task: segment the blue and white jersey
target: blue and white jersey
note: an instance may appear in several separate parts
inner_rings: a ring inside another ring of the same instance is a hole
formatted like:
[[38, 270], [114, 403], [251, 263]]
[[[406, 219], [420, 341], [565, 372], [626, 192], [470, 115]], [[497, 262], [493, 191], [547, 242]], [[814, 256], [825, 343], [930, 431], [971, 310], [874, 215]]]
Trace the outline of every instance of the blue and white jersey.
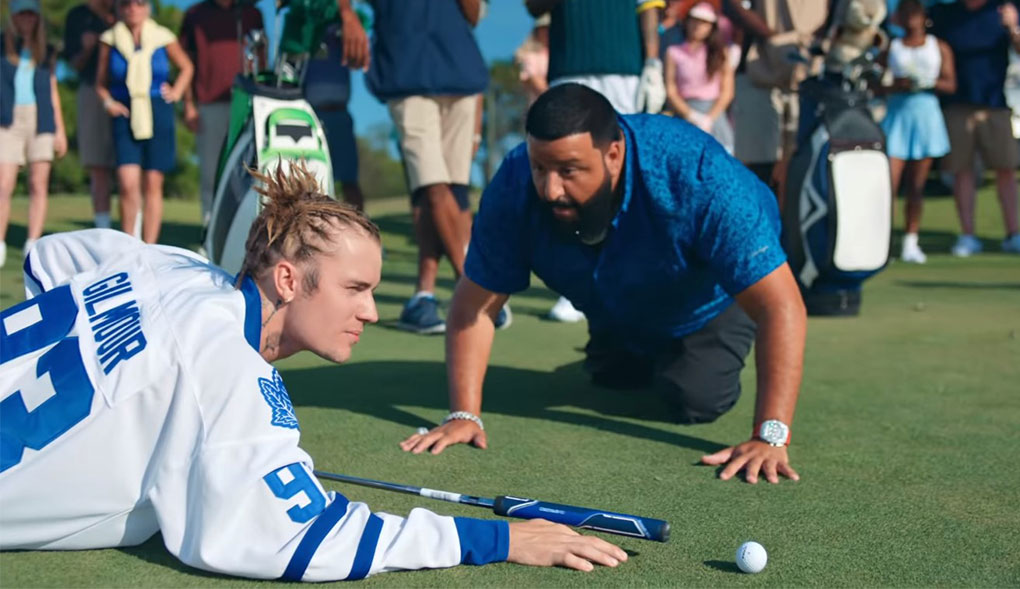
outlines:
[[371, 512], [367, 506], [323, 489], [312, 474], [312, 459], [298, 447], [299, 427], [281, 376], [260, 355], [260, 296], [250, 279], [235, 290], [232, 277], [190, 252], [164, 246], [149, 246], [125, 235], [102, 229], [49, 236], [38, 241], [26, 263], [26, 283], [37, 296], [0, 313], [0, 549], [88, 549], [139, 544], [161, 530], [167, 549], [187, 565], [224, 574], [311, 581], [354, 579], [383, 571], [485, 563], [506, 560], [510, 535], [505, 522], [445, 517], [417, 508], [406, 518]]

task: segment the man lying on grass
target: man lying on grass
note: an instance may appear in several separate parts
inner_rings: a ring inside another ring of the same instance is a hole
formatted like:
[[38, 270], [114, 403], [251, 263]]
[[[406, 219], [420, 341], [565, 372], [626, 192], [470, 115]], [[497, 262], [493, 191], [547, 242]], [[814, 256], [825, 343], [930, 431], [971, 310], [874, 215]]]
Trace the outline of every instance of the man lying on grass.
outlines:
[[615, 388], [653, 387], [668, 400], [679, 423], [710, 423], [731, 408], [740, 396], [739, 376], [753, 341], [756, 345], [758, 395], [750, 440], [703, 458], [706, 464], [723, 465], [720, 477], [726, 480], [743, 469], [748, 482], [756, 483], [760, 472], [773, 484], [782, 476], [799, 478], [790, 465], [786, 447], [800, 385], [806, 325], [805, 310], [779, 241], [779, 216], [774, 195], [708, 135], [681, 120], [647, 115], [619, 116], [601, 94], [576, 84], [564, 84], [546, 91], [529, 110], [526, 123], [527, 141], [509, 154], [483, 195], [465, 266], [450, 307], [446, 340], [451, 413], [440, 427], [405, 439], [403, 450], [438, 453], [451, 444], [470, 442], [483, 448], [488, 444], [480, 418], [483, 382], [493, 338], [493, 316], [513, 293], [527, 289], [532, 271], [587, 315], [590, 335], [584, 366], [595, 384]]
[[325, 490], [313, 476], [311, 458], [299, 448], [298, 422], [280, 376], [270, 363], [306, 349], [337, 364], [348, 359], [366, 324], [378, 321], [373, 292], [381, 277], [381, 246], [377, 227], [358, 211], [322, 195], [311, 173], [301, 167], [262, 178], [266, 205], [249, 232], [245, 262], [236, 280], [193, 253], [171, 247], [146, 245], [125, 234], [107, 230], [87, 230], [42, 238], [26, 261], [26, 283], [34, 297], [0, 313], [0, 438], [0, 549], [86, 549], [136, 545], [160, 531], [167, 549], [187, 565], [224, 574], [309, 581], [356, 579], [378, 572], [506, 561], [590, 570], [595, 563], [614, 567], [628, 556], [611, 544], [541, 520], [513, 523], [441, 516], [421, 508], [405, 518], [370, 511], [366, 505]]

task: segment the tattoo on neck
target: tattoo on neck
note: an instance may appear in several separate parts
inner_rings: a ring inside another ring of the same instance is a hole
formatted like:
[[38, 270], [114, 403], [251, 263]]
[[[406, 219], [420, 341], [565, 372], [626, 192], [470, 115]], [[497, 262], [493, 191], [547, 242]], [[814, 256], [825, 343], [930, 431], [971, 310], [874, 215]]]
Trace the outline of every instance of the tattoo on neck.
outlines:
[[[277, 299], [276, 303], [273, 307], [269, 315], [262, 324], [262, 328], [265, 328], [266, 326], [275, 315], [276, 313], [282, 305], [282, 301], [279, 299]], [[263, 307], [265, 307], [269, 304], [268, 300], [263, 299]]]
[[264, 354], [275, 355], [279, 347], [280, 341], [280, 333], [273, 333], [266, 336], [265, 343], [262, 352]]

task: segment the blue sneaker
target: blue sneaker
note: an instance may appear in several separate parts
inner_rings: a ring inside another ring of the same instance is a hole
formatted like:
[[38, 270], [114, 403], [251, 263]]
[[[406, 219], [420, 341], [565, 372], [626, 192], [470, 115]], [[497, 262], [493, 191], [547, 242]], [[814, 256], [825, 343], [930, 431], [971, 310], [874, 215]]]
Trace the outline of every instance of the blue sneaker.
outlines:
[[425, 295], [410, 299], [404, 308], [397, 324], [397, 328], [419, 334], [440, 334], [445, 332], [445, 321], [439, 316], [439, 304], [435, 297], [430, 295]]
[[500, 310], [494, 323], [496, 329], [507, 329], [512, 323], [512, 313], [510, 309], [509, 304], [505, 304]]

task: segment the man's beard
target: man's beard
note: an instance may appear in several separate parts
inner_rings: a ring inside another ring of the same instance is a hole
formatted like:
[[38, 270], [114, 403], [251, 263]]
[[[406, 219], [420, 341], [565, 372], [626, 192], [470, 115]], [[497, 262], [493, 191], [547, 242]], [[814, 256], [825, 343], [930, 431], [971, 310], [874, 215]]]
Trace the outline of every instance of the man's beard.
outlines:
[[588, 202], [582, 206], [572, 203], [543, 203], [549, 208], [551, 216], [553, 208], [568, 207], [573, 208], [577, 213], [577, 220], [565, 221], [553, 216], [554, 221], [560, 231], [564, 236], [581, 241], [584, 245], [596, 245], [602, 242], [608, 233], [609, 226], [618, 209], [619, 199], [612, 187], [610, 175], [606, 168], [604, 182]]

